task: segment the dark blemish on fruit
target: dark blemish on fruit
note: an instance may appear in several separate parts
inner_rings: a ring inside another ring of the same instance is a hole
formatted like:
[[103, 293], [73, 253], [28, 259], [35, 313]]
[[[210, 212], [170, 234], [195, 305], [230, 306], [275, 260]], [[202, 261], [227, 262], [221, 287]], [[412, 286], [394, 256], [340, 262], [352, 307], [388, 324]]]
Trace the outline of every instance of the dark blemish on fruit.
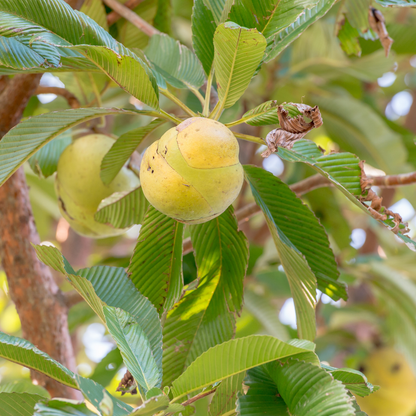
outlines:
[[190, 187], [190, 185], [184, 184], [183, 183], [184, 186], [189, 187]]
[[152, 175], [154, 172], [154, 170], [151, 170]]
[[401, 368], [401, 367], [400, 363], [396, 363], [392, 365], [391, 369], [391, 373], [397, 373]]

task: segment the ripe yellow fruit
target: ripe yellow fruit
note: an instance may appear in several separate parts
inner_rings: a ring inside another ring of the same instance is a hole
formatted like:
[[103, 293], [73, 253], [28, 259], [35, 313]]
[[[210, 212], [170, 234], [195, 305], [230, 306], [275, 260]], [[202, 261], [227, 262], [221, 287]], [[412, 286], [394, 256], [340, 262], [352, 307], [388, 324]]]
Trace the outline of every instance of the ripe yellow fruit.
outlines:
[[403, 355], [391, 348], [382, 348], [374, 351], [363, 364], [362, 370], [367, 377], [370, 383], [380, 386], [380, 390], [364, 398], [356, 397], [358, 403], [362, 410], [370, 416], [411, 416], [416, 410], [416, 377]]
[[140, 181], [132, 171], [124, 167], [109, 185], [105, 185], [100, 178], [100, 168], [103, 157], [114, 143], [113, 139], [107, 136], [99, 134], [92, 134], [80, 138], [76, 140], [63, 151], [58, 163], [55, 187], [58, 198], [60, 210], [63, 216], [77, 233], [91, 238], [101, 238], [123, 234], [125, 229], [117, 229], [105, 224], [96, 221], [94, 216], [101, 201], [115, 192], [131, 190], [139, 185]]
[[143, 158], [140, 171], [140, 178], [144, 194], [150, 203], [158, 210], [166, 215], [184, 223], [193, 224], [203, 223], [218, 216], [230, 206], [239, 194], [244, 180], [244, 172], [238, 158], [239, 148], [238, 143], [233, 134], [227, 127], [217, 121], [200, 117], [194, 117], [167, 131], [162, 138], [151, 145], [146, 151]]

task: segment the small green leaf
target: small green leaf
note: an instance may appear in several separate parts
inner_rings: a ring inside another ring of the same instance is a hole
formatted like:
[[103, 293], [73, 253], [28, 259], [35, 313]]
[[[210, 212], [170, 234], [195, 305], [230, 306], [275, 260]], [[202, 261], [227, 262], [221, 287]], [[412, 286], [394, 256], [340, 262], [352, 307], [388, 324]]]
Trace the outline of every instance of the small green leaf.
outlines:
[[[277, 114], [277, 110], [278, 104], [276, 100], [272, 100], [264, 103], [258, 106], [253, 109], [246, 112], [242, 117], [247, 124], [254, 126], [258, 126], [275, 124], [279, 124], [279, 119]], [[295, 106], [287, 104], [283, 104], [283, 106], [289, 113], [289, 117], [295, 117], [301, 114]]]
[[140, 224], [142, 223], [149, 204], [144, 196], [141, 186], [131, 191], [118, 192], [103, 200], [100, 204], [95, 215], [95, 219], [99, 222], [111, 225], [116, 228], [126, 228], [136, 224]]
[[45, 403], [39, 403], [35, 405], [35, 411], [34, 416], [96, 416], [96, 414], [91, 411], [87, 408], [86, 404], [77, 402], [72, 400], [58, 399], [53, 399]]
[[169, 403], [169, 398], [164, 395], [159, 395], [152, 398], [146, 401], [140, 406], [133, 411], [129, 416], [152, 416], [164, 410], [168, 409]]
[[8, 335], [4, 333], [0, 332], [0, 357], [1, 357], [13, 362], [40, 372], [65, 385], [77, 389], [77, 385], [74, 379], [74, 374], [68, 369], [53, 359], [47, 354], [41, 351], [28, 341], [20, 338]]
[[219, 25], [214, 35], [214, 46], [215, 50], [214, 63], [216, 75], [219, 99], [221, 103], [221, 108], [229, 108], [242, 96], [249, 84], [256, 70], [262, 59], [266, 45], [266, 41], [263, 35], [255, 29], [248, 29], [231, 22]]
[[150, 205], [143, 222], [138, 241], [133, 254], [128, 271], [130, 275], [130, 278], [138, 290], [152, 302], [159, 311], [167, 311], [178, 301], [181, 294], [183, 285], [182, 264], [182, 255], [183, 235], [184, 225], [171, 218], [164, 215]]
[[143, 330], [133, 317], [122, 309], [105, 306], [104, 311], [107, 326], [120, 351], [127, 368], [146, 393], [151, 388], [160, 386], [161, 375], [156, 361], [152, 353], [151, 343]]
[[131, 130], [119, 137], [105, 156], [102, 161], [100, 175], [104, 184], [108, 184], [113, 180], [136, 149], [145, 138], [153, 131], [165, 122], [165, 120], [155, 119], [147, 125]]
[[120, 352], [118, 348], [114, 348], [98, 363], [93, 372], [91, 376], [89, 376], [90, 379], [103, 386], [108, 386], [118, 371], [122, 367], [123, 361]]
[[222, 381], [215, 393], [209, 406], [209, 416], [233, 415], [236, 407], [237, 394], [242, 391], [242, 383], [244, 379], [245, 373], [241, 372]]

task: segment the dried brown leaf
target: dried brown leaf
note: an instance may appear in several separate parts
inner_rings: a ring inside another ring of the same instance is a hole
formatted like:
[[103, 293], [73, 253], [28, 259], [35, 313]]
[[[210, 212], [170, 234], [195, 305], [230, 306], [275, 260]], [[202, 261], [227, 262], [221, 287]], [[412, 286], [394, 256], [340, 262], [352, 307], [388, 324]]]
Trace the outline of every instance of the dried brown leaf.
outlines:
[[393, 42], [393, 39], [389, 37], [385, 24], [385, 20], [383, 14], [378, 10], [370, 6], [369, 11], [369, 23], [372, 30], [376, 32], [385, 51], [386, 57], [389, 55], [390, 49]]
[[127, 370], [116, 390], [116, 391], [121, 392], [122, 395], [129, 393], [133, 395], [137, 394], [136, 382], [130, 372]]
[[[278, 150], [278, 146], [291, 149], [296, 141], [301, 139], [312, 129], [320, 127], [323, 123], [320, 111], [318, 106], [313, 107], [303, 104], [289, 103], [289, 105], [295, 106], [302, 114], [295, 117], [290, 117], [288, 112], [283, 105], [278, 105], [277, 112], [279, 120], [280, 128], [273, 130], [266, 135], [266, 142], [269, 148], [261, 154], [263, 157], [267, 157]], [[304, 116], [312, 120], [308, 123], [304, 118]]]

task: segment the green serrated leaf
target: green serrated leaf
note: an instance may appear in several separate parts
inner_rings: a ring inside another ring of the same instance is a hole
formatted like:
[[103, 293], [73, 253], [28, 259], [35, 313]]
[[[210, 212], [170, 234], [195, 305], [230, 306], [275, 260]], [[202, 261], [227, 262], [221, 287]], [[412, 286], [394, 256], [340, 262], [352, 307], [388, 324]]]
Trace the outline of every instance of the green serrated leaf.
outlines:
[[235, 321], [235, 314], [241, 310], [243, 293], [243, 282], [248, 260], [248, 251], [246, 238], [239, 229], [231, 207], [220, 216], [203, 224], [192, 226], [191, 231], [191, 237], [195, 253], [198, 270], [199, 285], [196, 289], [187, 291], [185, 295], [168, 314], [164, 328], [164, 354], [163, 358], [164, 378], [164, 385], [168, 385], [183, 372], [190, 363], [203, 352], [219, 343], [229, 340], [234, 335]]
[[[319, 361], [313, 352], [287, 344], [273, 337], [267, 336], [254, 335], [229, 341], [215, 346], [199, 356], [172, 384], [172, 392], [176, 402], [180, 398], [194, 391], [208, 386], [227, 378], [266, 363], [287, 357], [306, 354], [319, 365]], [[214, 361], [217, 365], [211, 366]], [[256, 354], [251, 353], [256, 350]]]
[[202, 86], [205, 80], [204, 72], [200, 62], [195, 54], [188, 48], [172, 38], [165, 34], [153, 35], [144, 53], [152, 63], [157, 71], [165, 78], [168, 83], [177, 88], [186, 88], [190, 86], [197, 89]]
[[102, 201], [99, 206], [95, 215], [95, 219], [99, 222], [111, 225], [116, 228], [123, 228], [130, 227], [133, 225], [142, 223], [149, 204], [144, 196], [141, 186], [131, 191], [117, 192]]
[[138, 240], [128, 270], [132, 281], [138, 290], [152, 302], [160, 312], [169, 310], [179, 298], [181, 294], [183, 285], [182, 264], [182, 253], [183, 233], [184, 225], [171, 218], [164, 215], [150, 205], [144, 219]]
[[109, 151], [104, 157], [101, 164], [100, 176], [104, 184], [108, 184], [113, 180], [136, 149], [145, 138], [158, 127], [165, 123], [165, 120], [155, 119], [147, 125], [131, 130], [119, 137]]
[[65, 385], [76, 389], [77, 385], [74, 379], [74, 374], [68, 369], [53, 359], [47, 354], [39, 350], [30, 342], [20, 338], [8, 335], [0, 331], [0, 357], [21, 365], [38, 371]]
[[220, 108], [229, 108], [240, 98], [248, 86], [256, 70], [262, 59], [266, 45], [266, 41], [263, 35], [255, 29], [248, 29], [231, 22], [219, 25], [214, 34], [214, 48], [215, 50], [214, 61], [219, 99], [221, 104]]

